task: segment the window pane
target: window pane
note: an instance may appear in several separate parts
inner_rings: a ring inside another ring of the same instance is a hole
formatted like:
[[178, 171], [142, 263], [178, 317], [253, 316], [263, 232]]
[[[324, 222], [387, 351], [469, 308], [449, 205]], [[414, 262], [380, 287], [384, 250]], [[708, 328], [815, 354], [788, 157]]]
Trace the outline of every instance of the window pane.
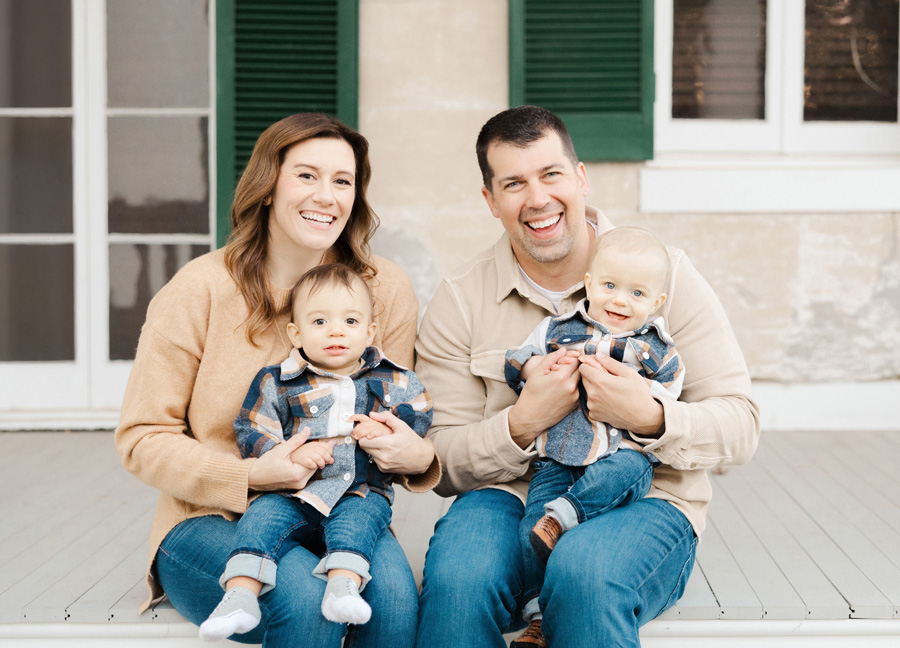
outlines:
[[0, 0], [0, 107], [68, 107], [72, 105], [71, 94], [71, 15], [70, 0]]
[[672, 118], [735, 119], [765, 119], [766, 0], [674, 0]]
[[72, 118], [42, 118], [0, 117], [0, 234], [45, 233], [73, 233]]
[[70, 361], [75, 359], [74, 316], [74, 250], [72, 245], [14, 245], [0, 244], [0, 361]]
[[207, 118], [173, 116], [155, 117], [132, 117], [111, 117], [108, 121], [109, 170], [109, 231], [114, 233], [209, 233], [208, 145]]
[[805, 14], [806, 24], [804, 110], [804, 120], [897, 122], [898, 64], [898, 0], [886, 0], [877, 2], [818, 0], [807, 0]]
[[110, 341], [109, 356], [111, 360], [129, 360], [133, 358], [149, 301], [186, 262], [209, 251], [209, 246], [188, 245], [177, 245], [111, 244], [109, 248], [110, 314], [109, 319]]
[[209, 103], [209, 46], [208, 9], [206, 0], [117, 0], [107, 3], [108, 101], [110, 107], [207, 107]]

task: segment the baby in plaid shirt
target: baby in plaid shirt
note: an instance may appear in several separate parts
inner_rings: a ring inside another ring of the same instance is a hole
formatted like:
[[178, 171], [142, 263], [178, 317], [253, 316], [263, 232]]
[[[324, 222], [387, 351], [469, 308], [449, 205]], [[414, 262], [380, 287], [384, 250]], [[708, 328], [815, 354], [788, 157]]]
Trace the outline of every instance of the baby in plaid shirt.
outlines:
[[[519, 393], [544, 354], [559, 352], [560, 356], [548, 371], [553, 371], [591, 355], [604, 354], [629, 365], [650, 381], [650, 393], [657, 398], [679, 398], [685, 370], [661, 317], [652, 317], [665, 300], [669, 270], [669, 256], [663, 244], [647, 230], [622, 226], [606, 232], [597, 241], [585, 280], [586, 296], [571, 313], [545, 318], [522, 345], [507, 351], [505, 371], [508, 384]], [[628, 432], [588, 418], [586, 394], [581, 387], [581, 405], [535, 440], [537, 454], [520, 531], [520, 540], [526, 565], [524, 616], [530, 627], [523, 633], [531, 638], [539, 633], [541, 613], [538, 602], [546, 561], [560, 537], [581, 522], [645, 496], [651, 485], [654, 465], [660, 462], [629, 437]]]
[[372, 438], [392, 431], [367, 414], [388, 409], [423, 437], [432, 421], [432, 402], [414, 373], [386, 359], [379, 349], [371, 346], [375, 333], [371, 295], [363, 278], [344, 264], [327, 264], [313, 268], [299, 280], [292, 293], [292, 319], [286, 330], [294, 349], [281, 364], [265, 367], [256, 375], [234, 424], [237, 443], [243, 457], [257, 457], [297, 434], [309, 437], [290, 457], [309, 473], [307, 485], [298, 492], [265, 493], [254, 500], [239, 521], [234, 546], [219, 582], [226, 591], [222, 600], [199, 630], [200, 638], [212, 641], [254, 629], [261, 619], [258, 597], [275, 587], [278, 560], [299, 543], [325, 541], [325, 555], [312, 572], [327, 582], [321, 608], [324, 616], [333, 622], [361, 624], [370, 620], [371, 607], [359, 594], [371, 578], [369, 568], [374, 544], [390, 525], [394, 475], [383, 473], [356, 441], [361, 435]]

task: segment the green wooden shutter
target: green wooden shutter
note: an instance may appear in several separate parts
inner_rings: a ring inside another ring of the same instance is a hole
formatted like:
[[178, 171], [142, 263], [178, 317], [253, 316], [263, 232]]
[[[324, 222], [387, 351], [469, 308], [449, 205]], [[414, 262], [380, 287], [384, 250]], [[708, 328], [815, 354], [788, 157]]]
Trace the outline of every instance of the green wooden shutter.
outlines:
[[337, 117], [355, 129], [358, 115], [358, 0], [219, 0], [216, 4], [217, 40], [217, 241], [223, 245], [230, 230], [230, 209], [234, 188], [260, 133], [271, 124], [284, 117], [298, 112], [321, 112]]
[[653, 0], [510, 0], [510, 102], [512, 106], [530, 104], [545, 107], [561, 117], [572, 135], [579, 157], [583, 160], [641, 160], [653, 158]]

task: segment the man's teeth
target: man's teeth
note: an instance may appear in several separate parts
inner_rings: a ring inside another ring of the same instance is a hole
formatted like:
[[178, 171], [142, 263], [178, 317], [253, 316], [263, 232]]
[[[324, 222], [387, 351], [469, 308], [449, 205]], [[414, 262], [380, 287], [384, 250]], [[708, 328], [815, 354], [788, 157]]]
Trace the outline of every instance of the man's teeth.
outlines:
[[333, 217], [321, 214], [306, 212], [302, 212], [301, 217], [305, 219], [327, 224], [330, 224], [334, 219]]
[[551, 226], [556, 224], [560, 219], [560, 215], [558, 214], [543, 220], [532, 222], [527, 224], [533, 229], [543, 229]]

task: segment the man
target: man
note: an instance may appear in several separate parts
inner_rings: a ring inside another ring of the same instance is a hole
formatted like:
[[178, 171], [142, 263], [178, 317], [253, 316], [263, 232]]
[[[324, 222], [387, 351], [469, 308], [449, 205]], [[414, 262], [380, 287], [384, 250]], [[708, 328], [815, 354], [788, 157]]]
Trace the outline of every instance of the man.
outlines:
[[[497, 243], [443, 281], [427, 310], [419, 333], [416, 370], [434, 399], [434, 424], [429, 433], [444, 468], [438, 494], [459, 496], [436, 526], [426, 559], [420, 605], [419, 648], [506, 646], [502, 634], [522, 626], [522, 561], [518, 534], [537, 435], [567, 415], [577, 405], [579, 380], [587, 393], [590, 418], [627, 430], [660, 461], [648, 497], [577, 525], [560, 539], [549, 559], [540, 600], [542, 633], [520, 636], [516, 646], [640, 646], [638, 629], [674, 603], [684, 593], [711, 493], [706, 470], [718, 465], [745, 462], [753, 455], [758, 438], [758, 419], [746, 366], [723, 310], [711, 290], [680, 250], [671, 250], [672, 268], [662, 312], [684, 362], [686, 376], [681, 400], [662, 403], [651, 397], [648, 383], [632, 369], [607, 357], [566, 365], [557, 371], [535, 371], [518, 398], [504, 381], [504, 351], [520, 343], [545, 316], [571, 310], [585, 294], [583, 281], [594, 238], [613, 226], [598, 210], [584, 206], [589, 189], [584, 165], [578, 161], [568, 132], [558, 117], [541, 108], [526, 106], [503, 111], [484, 124], [476, 146], [487, 205], [506, 231]], [[542, 358], [547, 367], [559, 357], [559, 352]]]

